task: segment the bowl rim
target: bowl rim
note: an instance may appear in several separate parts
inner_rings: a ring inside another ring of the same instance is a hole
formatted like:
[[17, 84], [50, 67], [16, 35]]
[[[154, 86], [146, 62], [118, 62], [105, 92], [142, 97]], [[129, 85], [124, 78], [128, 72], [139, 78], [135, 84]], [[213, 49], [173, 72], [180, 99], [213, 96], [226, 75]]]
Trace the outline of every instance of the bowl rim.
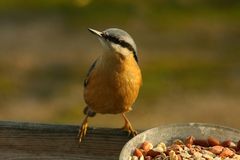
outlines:
[[234, 128], [219, 124], [211, 123], [202, 123], [194, 122], [190, 122], [188, 123], [178, 123], [166, 124], [154, 127], [146, 130], [137, 135], [129, 140], [125, 144], [122, 148], [121, 152], [120, 153], [119, 160], [123, 160], [124, 156], [123, 158], [123, 151], [130, 142], [131, 141], [137, 138], [138, 137], [143, 135], [152, 130], [165, 128], [180, 127], [188, 126], [203, 127], [213, 128], [217, 128], [233, 132], [240, 135], [240, 129], [238, 129]]

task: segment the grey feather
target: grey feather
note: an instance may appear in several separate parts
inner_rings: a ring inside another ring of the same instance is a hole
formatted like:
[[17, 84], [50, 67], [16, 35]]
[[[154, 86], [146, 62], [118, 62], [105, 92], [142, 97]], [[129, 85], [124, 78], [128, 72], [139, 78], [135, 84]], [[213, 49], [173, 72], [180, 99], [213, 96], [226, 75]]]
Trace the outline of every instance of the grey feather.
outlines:
[[107, 29], [102, 32], [102, 36], [106, 39], [118, 44], [122, 46], [123, 47], [127, 48], [131, 51], [133, 52], [135, 60], [138, 62], [137, 48], [135, 43], [133, 39], [128, 33], [121, 29], [115, 28], [110, 28], [108, 29]]

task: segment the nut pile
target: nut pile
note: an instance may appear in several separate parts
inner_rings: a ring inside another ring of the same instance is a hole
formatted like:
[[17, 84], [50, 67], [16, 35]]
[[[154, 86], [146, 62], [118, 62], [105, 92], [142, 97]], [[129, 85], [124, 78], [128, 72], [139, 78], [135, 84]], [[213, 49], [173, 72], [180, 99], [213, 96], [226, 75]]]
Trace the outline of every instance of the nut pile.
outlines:
[[196, 139], [192, 136], [188, 136], [184, 141], [176, 139], [170, 146], [166, 146], [164, 143], [160, 143], [156, 146], [154, 147], [151, 143], [146, 141], [140, 145], [140, 147], [135, 149], [133, 155], [129, 157], [129, 160], [240, 160], [240, 139], [237, 144], [233, 142], [230, 140], [228, 140], [221, 142], [217, 139], [213, 137], [208, 137], [208, 139]]

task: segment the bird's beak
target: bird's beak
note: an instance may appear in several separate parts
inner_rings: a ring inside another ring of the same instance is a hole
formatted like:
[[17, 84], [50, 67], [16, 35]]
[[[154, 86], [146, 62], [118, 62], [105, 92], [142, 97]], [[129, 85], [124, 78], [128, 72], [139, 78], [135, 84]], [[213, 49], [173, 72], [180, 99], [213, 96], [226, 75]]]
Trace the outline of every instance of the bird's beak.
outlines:
[[94, 34], [100, 37], [102, 37], [102, 32], [89, 28], [88, 29], [89, 31]]

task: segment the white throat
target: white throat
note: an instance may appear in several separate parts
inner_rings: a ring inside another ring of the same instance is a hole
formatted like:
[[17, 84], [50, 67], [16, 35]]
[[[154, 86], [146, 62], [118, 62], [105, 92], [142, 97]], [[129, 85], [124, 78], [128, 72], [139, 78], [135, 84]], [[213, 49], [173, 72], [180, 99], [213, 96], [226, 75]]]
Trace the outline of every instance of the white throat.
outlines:
[[127, 48], [125, 48], [118, 44], [116, 44], [112, 42], [107, 42], [104, 40], [100, 38], [99, 39], [103, 47], [105, 53], [114, 54], [114, 53], [118, 53], [124, 56], [127, 56], [131, 54], [131, 50], [130, 52]]
[[112, 44], [112, 51], [113, 49], [115, 53], [116, 52], [124, 56], [127, 56], [131, 54], [131, 50], [130, 52], [127, 48], [122, 47], [121, 45], [112, 43], [111, 46]]

